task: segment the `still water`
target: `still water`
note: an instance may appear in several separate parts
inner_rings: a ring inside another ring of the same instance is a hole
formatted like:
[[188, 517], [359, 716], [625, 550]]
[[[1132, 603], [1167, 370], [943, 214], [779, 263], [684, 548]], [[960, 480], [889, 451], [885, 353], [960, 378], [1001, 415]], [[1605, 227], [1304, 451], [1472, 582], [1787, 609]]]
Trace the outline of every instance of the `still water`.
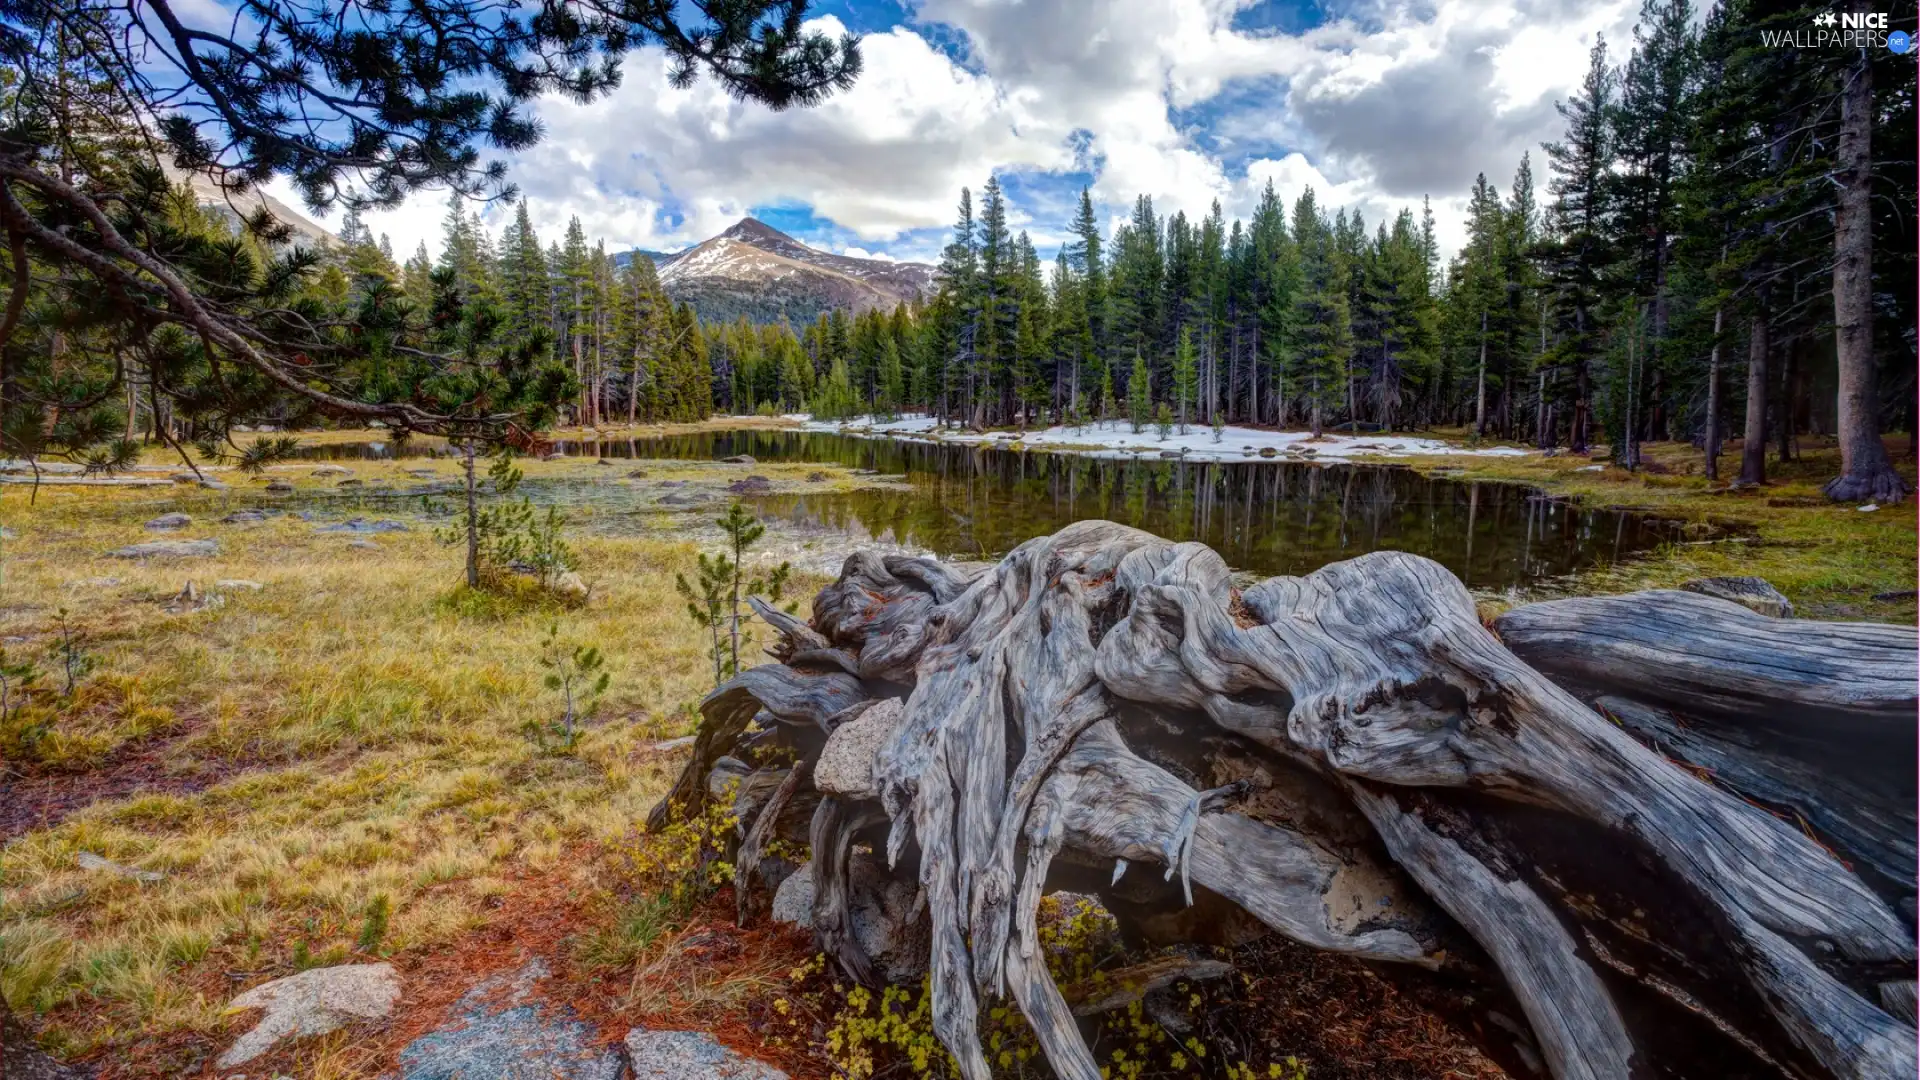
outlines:
[[[1391, 466], [1263, 462], [1190, 463], [1154, 458], [1115, 460], [964, 445], [865, 439], [837, 434], [758, 429], [557, 445], [570, 456], [699, 461], [746, 453], [761, 461], [836, 464], [904, 478], [904, 483], [840, 494], [775, 494], [751, 499], [761, 517], [974, 559], [994, 559], [1025, 540], [1082, 519], [1107, 518], [1178, 540], [1198, 540], [1216, 549], [1234, 568], [1260, 575], [1305, 573], [1334, 561], [1381, 549], [1406, 550], [1440, 561], [1472, 587], [1491, 588], [1524, 584], [1620, 560], [1677, 536], [1674, 523], [1611, 510], [1574, 508], [1517, 485], [1446, 480]], [[639, 522], [639, 498], [632, 488], [614, 484], [556, 481], [525, 486], [534, 500], [588, 507], [598, 529], [625, 518]], [[315, 456], [386, 458], [393, 449], [378, 443], [313, 448]], [[436, 452], [424, 441], [402, 451], [403, 456]]]

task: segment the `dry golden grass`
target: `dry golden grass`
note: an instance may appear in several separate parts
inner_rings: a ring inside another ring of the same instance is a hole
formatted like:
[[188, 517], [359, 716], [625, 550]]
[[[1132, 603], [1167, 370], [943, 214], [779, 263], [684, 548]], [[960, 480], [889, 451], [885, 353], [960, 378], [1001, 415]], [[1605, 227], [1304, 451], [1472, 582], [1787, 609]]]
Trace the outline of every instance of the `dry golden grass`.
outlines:
[[[569, 869], [570, 854], [625, 835], [665, 788], [667, 763], [640, 752], [649, 743], [689, 731], [711, 670], [672, 581], [695, 557], [692, 544], [657, 537], [575, 539], [594, 598], [577, 611], [457, 591], [458, 556], [423, 529], [375, 537], [379, 550], [359, 549], [288, 514], [254, 526], [218, 524], [234, 494], [193, 489], [44, 489], [29, 509], [24, 487], [0, 490], [0, 517], [20, 538], [4, 543], [0, 627], [9, 657], [34, 656], [45, 671], [61, 608], [96, 668], [71, 697], [42, 696], [36, 714], [51, 725], [30, 747], [9, 732], [16, 795], [97, 784], [138, 760], [147, 794], [118, 793], [14, 840], [0, 855], [0, 986], [15, 1005], [43, 1015], [51, 1042], [73, 1053], [125, 1044], [147, 1034], [221, 1029], [223, 1004], [244, 982], [354, 955], [374, 898], [385, 896], [392, 914], [375, 954], [430, 948], [462, 935], [518, 876]], [[598, 719], [570, 753], [544, 752], [521, 728], [558, 715], [534, 654], [554, 620], [564, 638], [597, 643], [608, 656], [614, 683]], [[213, 558], [135, 561], [103, 557], [108, 549], [159, 537], [216, 537], [223, 550]], [[76, 867], [82, 851], [166, 876], [157, 885]], [[166, 602], [190, 578], [225, 601], [202, 611], [171, 613]], [[176, 533], [150, 534], [141, 523], [163, 509], [189, 512], [194, 526]], [[362, 478], [401, 473], [398, 466], [354, 464]], [[591, 469], [592, 463], [554, 462], [529, 471]], [[214, 584], [231, 578], [259, 582], [259, 591]], [[454, 464], [404, 463], [448, 473]]]

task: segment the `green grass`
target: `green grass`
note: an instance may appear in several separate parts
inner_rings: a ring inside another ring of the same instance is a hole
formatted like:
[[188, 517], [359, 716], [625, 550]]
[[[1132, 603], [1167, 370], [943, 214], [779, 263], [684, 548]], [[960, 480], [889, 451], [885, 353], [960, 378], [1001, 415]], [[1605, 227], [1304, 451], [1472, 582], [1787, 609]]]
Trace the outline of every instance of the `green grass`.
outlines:
[[[1916, 517], [1911, 503], [1867, 512], [1825, 500], [1820, 486], [1839, 471], [1839, 455], [1831, 440], [1802, 439], [1799, 459], [1785, 463], [1768, 460], [1769, 484], [1757, 489], [1730, 491], [1728, 482], [1738, 471], [1739, 443], [1728, 446], [1721, 461], [1723, 479], [1716, 485], [1704, 478], [1704, 454], [1687, 444], [1655, 443], [1643, 448], [1650, 467], [1634, 473], [1610, 466], [1598, 472], [1584, 471], [1597, 462], [1570, 456], [1485, 457], [1464, 455], [1411, 459], [1413, 467], [1458, 478], [1526, 483], [1587, 506], [1626, 508], [1685, 522], [1689, 538], [1620, 564], [1589, 571], [1554, 586], [1561, 592], [1606, 593], [1673, 586], [1698, 577], [1750, 574], [1767, 579], [1793, 601], [1801, 617], [1914, 623], [1917, 609], [1912, 599], [1874, 600], [1876, 594], [1911, 592], [1916, 578]], [[1911, 486], [1916, 476], [1904, 437], [1888, 440], [1890, 454]]]

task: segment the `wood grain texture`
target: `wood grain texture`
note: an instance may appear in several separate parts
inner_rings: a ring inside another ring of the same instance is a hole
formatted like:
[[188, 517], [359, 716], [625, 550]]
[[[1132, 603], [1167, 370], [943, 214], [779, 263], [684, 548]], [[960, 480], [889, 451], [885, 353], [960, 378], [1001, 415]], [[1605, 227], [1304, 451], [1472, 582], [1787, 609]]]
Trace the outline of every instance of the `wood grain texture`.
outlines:
[[[976, 1020], [983, 999], [1006, 993], [1024, 1010], [1057, 1074], [1087, 1080], [1099, 1075], [1064, 997], [1041, 964], [1035, 915], [1054, 861], [1115, 867], [1113, 894], [1145, 888], [1222, 899], [1295, 941], [1384, 963], [1447, 964], [1446, 942], [1475, 941], [1518, 999], [1555, 1077], [1651, 1076], [1649, 1025], [1698, 1023], [1710, 999], [1716, 1039], [1792, 1075], [1879, 1078], [1914, 1073], [1914, 1031], [1900, 987], [1915, 960], [1910, 927], [1857, 875], [1797, 827], [1680, 767], [1577, 697], [1571, 676], [1543, 674], [1480, 624], [1471, 595], [1439, 564], [1403, 553], [1377, 553], [1236, 592], [1227, 565], [1210, 549], [1092, 520], [1027, 542], [979, 573], [921, 560], [856, 553], [815, 600], [809, 623], [771, 616], [784, 663], [745, 674], [710, 698], [696, 759], [717, 760], [761, 708], [804, 754], [846, 708], [906, 691], [904, 714], [874, 760], [874, 799], [823, 798], [814, 817], [816, 929], [849, 976], [873, 977], [844, 928], [843, 869], [853, 834], [884, 822], [888, 865], [920, 886], [930, 920], [934, 1028], [968, 1080], [987, 1080]], [[1805, 631], [1705, 597], [1674, 593], [1703, 608], [1635, 624], [1665, 627], [1658, 649], [1615, 640], [1613, 661], [1567, 660], [1600, 685], [1685, 693], [1724, 712], [1746, 708], [1780, 684], [1805, 708], [1850, 711], [1841, 740], [1887, 731], [1902, 700], [1912, 722], [1912, 641], [1872, 630]], [[1637, 895], [1582, 897], [1530, 865], [1564, 867], [1567, 850], [1527, 849], [1559, 834], [1503, 827], [1501, 806], [1578, 826], [1642, 874], [1689, 932], [1667, 941]], [[1757, 623], [1799, 638], [1807, 659], [1770, 662], [1704, 639]], [[1662, 962], [1593, 964], [1596, 924], [1608, 940], [1646, 941]], [[1736, 739], [1713, 743], [1726, 760], [1778, 773]], [[1863, 843], [1900, 864], [1883, 825], [1862, 821]], [[1540, 630], [1547, 658], [1580, 651], [1565, 630]], [[1615, 1000], [1621, 978], [1651, 985], [1628, 1011]], [[1516, 630], [1568, 625], [1567, 610]]]

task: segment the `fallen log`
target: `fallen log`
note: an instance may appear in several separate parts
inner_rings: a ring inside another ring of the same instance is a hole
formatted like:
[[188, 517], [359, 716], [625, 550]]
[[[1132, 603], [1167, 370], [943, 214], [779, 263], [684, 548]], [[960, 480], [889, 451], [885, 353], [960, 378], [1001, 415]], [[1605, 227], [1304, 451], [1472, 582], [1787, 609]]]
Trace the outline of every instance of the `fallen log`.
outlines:
[[[1217, 554], [1106, 522], [1083, 522], [1027, 543], [975, 576], [924, 560], [856, 554], [815, 601], [810, 622], [778, 622], [782, 663], [746, 672], [710, 696], [695, 757], [656, 819], [700, 799], [705, 775], [760, 715], [810, 763], [842, 717], [874, 698], [903, 698], [900, 717], [883, 728], [871, 776], [839, 759], [813, 821], [814, 933], [850, 977], [876, 977], [846, 929], [848, 851], [869, 842], [925, 897], [934, 1028], [968, 1080], [989, 1076], [975, 1025], [983, 997], [1010, 995], [1029, 1019], [1056, 1074], [1076, 1080], [1100, 1075], [1071, 1007], [1042, 964], [1034, 912], [1057, 878], [1112, 867], [1101, 893], [1116, 912], [1224, 903], [1288, 939], [1386, 964], [1490, 972], [1519, 1002], [1546, 1067], [1555, 1077], [1677, 1076], [1912, 1077], [1916, 1067], [1911, 1007], [1912, 927], [1825, 846], [1792, 824], [1653, 750], [1488, 633], [1463, 585], [1435, 562], [1384, 552], [1238, 590]], [[1677, 630], [1657, 666], [1593, 669], [1622, 692], [1684, 683], [1736, 714], [1755, 691], [1726, 673], [1690, 671], [1687, 640]], [[1888, 667], [1837, 693], [1809, 666], [1801, 690], [1823, 706], [1898, 700]]]

